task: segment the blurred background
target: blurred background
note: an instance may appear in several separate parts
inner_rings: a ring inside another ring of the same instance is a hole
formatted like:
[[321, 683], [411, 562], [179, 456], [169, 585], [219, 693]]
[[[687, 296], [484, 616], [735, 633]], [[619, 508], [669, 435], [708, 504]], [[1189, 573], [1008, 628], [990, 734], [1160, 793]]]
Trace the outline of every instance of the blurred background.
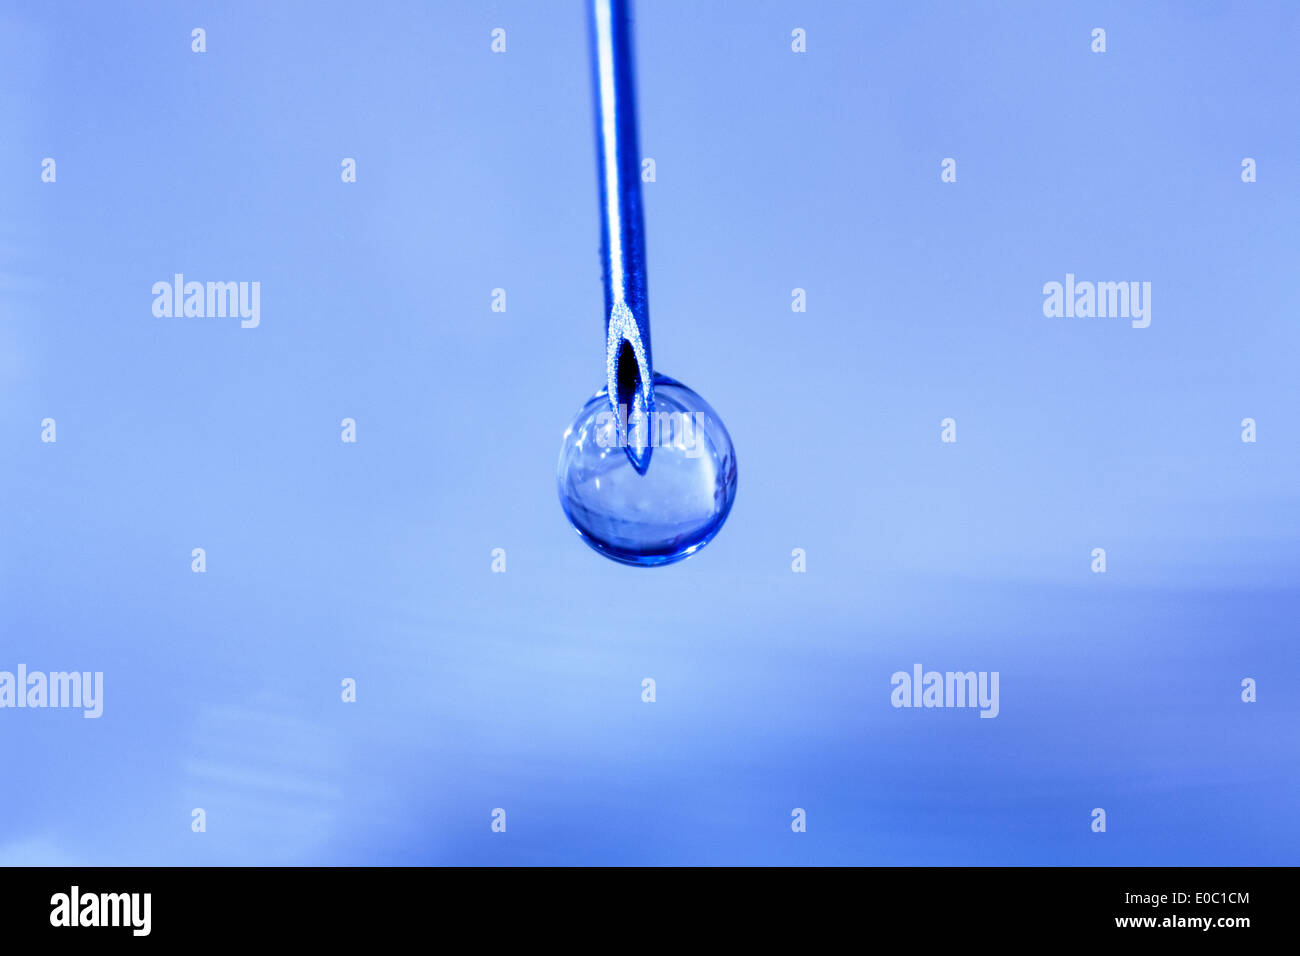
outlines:
[[[0, 669], [103, 671], [105, 712], [0, 709], [0, 862], [54, 864], [1296, 864], [1299, 846], [1300, 387], [1297, 383], [1300, 126], [1294, 80], [1300, 9], [1286, 3], [903, 4], [643, 1], [636, 22], [642, 153], [657, 163], [645, 195], [655, 359], [717, 408], [736, 442], [740, 477], [735, 510], [717, 539], [690, 561], [651, 571], [612, 564], [582, 545], [557, 504], [554, 473], [562, 428], [604, 377], [595, 159], [584, 3], [9, 3], [0, 26]], [[891, 707], [891, 674], [923, 668], [1000, 672], [1000, 715]], [[152, 285], [180, 272], [189, 280], [261, 282], [261, 321], [154, 317]], [[1044, 318], [1042, 285], [1078, 279], [1152, 282], [1151, 320]], [[492, 548], [506, 549], [507, 573], [491, 573]], [[1242, 158], [1257, 160], [1258, 182], [1242, 183]], [[791, 832], [791, 809], [807, 811], [807, 833]], [[1245, 677], [1258, 681], [1258, 703], [1241, 702]], [[492, 809], [507, 810], [507, 833], [491, 832]], [[342, 419], [356, 419], [356, 444], [340, 441]]]

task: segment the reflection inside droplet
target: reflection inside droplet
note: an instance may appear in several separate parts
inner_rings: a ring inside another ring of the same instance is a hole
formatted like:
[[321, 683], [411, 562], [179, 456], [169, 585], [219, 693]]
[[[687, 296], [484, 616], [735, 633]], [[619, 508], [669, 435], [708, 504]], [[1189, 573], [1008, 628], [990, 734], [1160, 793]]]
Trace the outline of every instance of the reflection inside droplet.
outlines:
[[[648, 417], [614, 415], [605, 388], [598, 392], [580, 409], [564, 435], [557, 470], [558, 497], [570, 522], [591, 547], [616, 561], [641, 566], [668, 564], [689, 556], [712, 540], [727, 518], [735, 496], [737, 480], [736, 458], [728, 431], [715, 411], [692, 389], [658, 372], [654, 375], [653, 410]], [[646, 446], [653, 448], [645, 474], [639, 474], [630, 461], [626, 448]]]

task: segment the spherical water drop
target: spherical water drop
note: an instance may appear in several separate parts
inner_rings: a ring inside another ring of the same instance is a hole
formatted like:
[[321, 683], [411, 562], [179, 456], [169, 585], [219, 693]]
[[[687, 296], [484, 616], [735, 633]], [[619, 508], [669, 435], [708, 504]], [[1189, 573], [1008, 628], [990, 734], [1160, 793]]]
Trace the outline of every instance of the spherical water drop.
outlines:
[[[730, 512], [737, 486], [736, 458], [730, 437], [717, 413], [695, 391], [668, 377], [655, 373], [653, 391], [654, 408], [650, 423], [634, 422], [620, 430], [604, 388], [581, 408], [564, 434], [557, 471], [559, 497], [567, 517], [588, 545], [608, 557], [630, 565], [649, 566], [673, 563], [698, 551], [716, 535]], [[626, 446], [640, 441], [651, 446], [649, 462], [642, 475], [632, 464]]]

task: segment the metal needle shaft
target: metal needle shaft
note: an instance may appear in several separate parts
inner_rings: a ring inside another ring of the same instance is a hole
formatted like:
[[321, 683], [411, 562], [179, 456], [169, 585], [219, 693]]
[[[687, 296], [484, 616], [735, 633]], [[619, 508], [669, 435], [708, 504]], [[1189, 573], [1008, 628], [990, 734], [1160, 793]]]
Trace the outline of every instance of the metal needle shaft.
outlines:
[[632, 438], [626, 445], [629, 459], [639, 473], [648, 469], [651, 449], [641, 438], [647, 431], [653, 404], [653, 370], [649, 325], [643, 215], [629, 0], [592, 0], [591, 28], [596, 108], [596, 132], [602, 226], [602, 257], [605, 299], [607, 387], [612, 409]]

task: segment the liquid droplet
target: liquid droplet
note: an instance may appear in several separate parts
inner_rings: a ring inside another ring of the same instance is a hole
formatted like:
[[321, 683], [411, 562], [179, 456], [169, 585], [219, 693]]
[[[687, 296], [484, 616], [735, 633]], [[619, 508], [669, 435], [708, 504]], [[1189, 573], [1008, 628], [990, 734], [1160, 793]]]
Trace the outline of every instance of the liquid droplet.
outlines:
[[[654, 374], [654, 408], [648, 420], [634, 416], [624, 425], [611, 409], [607, 388], [602, 388], [579, 411], [564, 434], [557, 470], [558, 493], [566, 515], [587, 544], [611, 559], [636, 566], [671, 564], [698, 551], [717, 534], [732, 508], [737, 486], [736, 458], [730, 437], [721, 419], [702, 397], [681, 383], [658, 373]], [[643, 475], [634, 468], [627, 449], [645, 443], [654, 449]]]

